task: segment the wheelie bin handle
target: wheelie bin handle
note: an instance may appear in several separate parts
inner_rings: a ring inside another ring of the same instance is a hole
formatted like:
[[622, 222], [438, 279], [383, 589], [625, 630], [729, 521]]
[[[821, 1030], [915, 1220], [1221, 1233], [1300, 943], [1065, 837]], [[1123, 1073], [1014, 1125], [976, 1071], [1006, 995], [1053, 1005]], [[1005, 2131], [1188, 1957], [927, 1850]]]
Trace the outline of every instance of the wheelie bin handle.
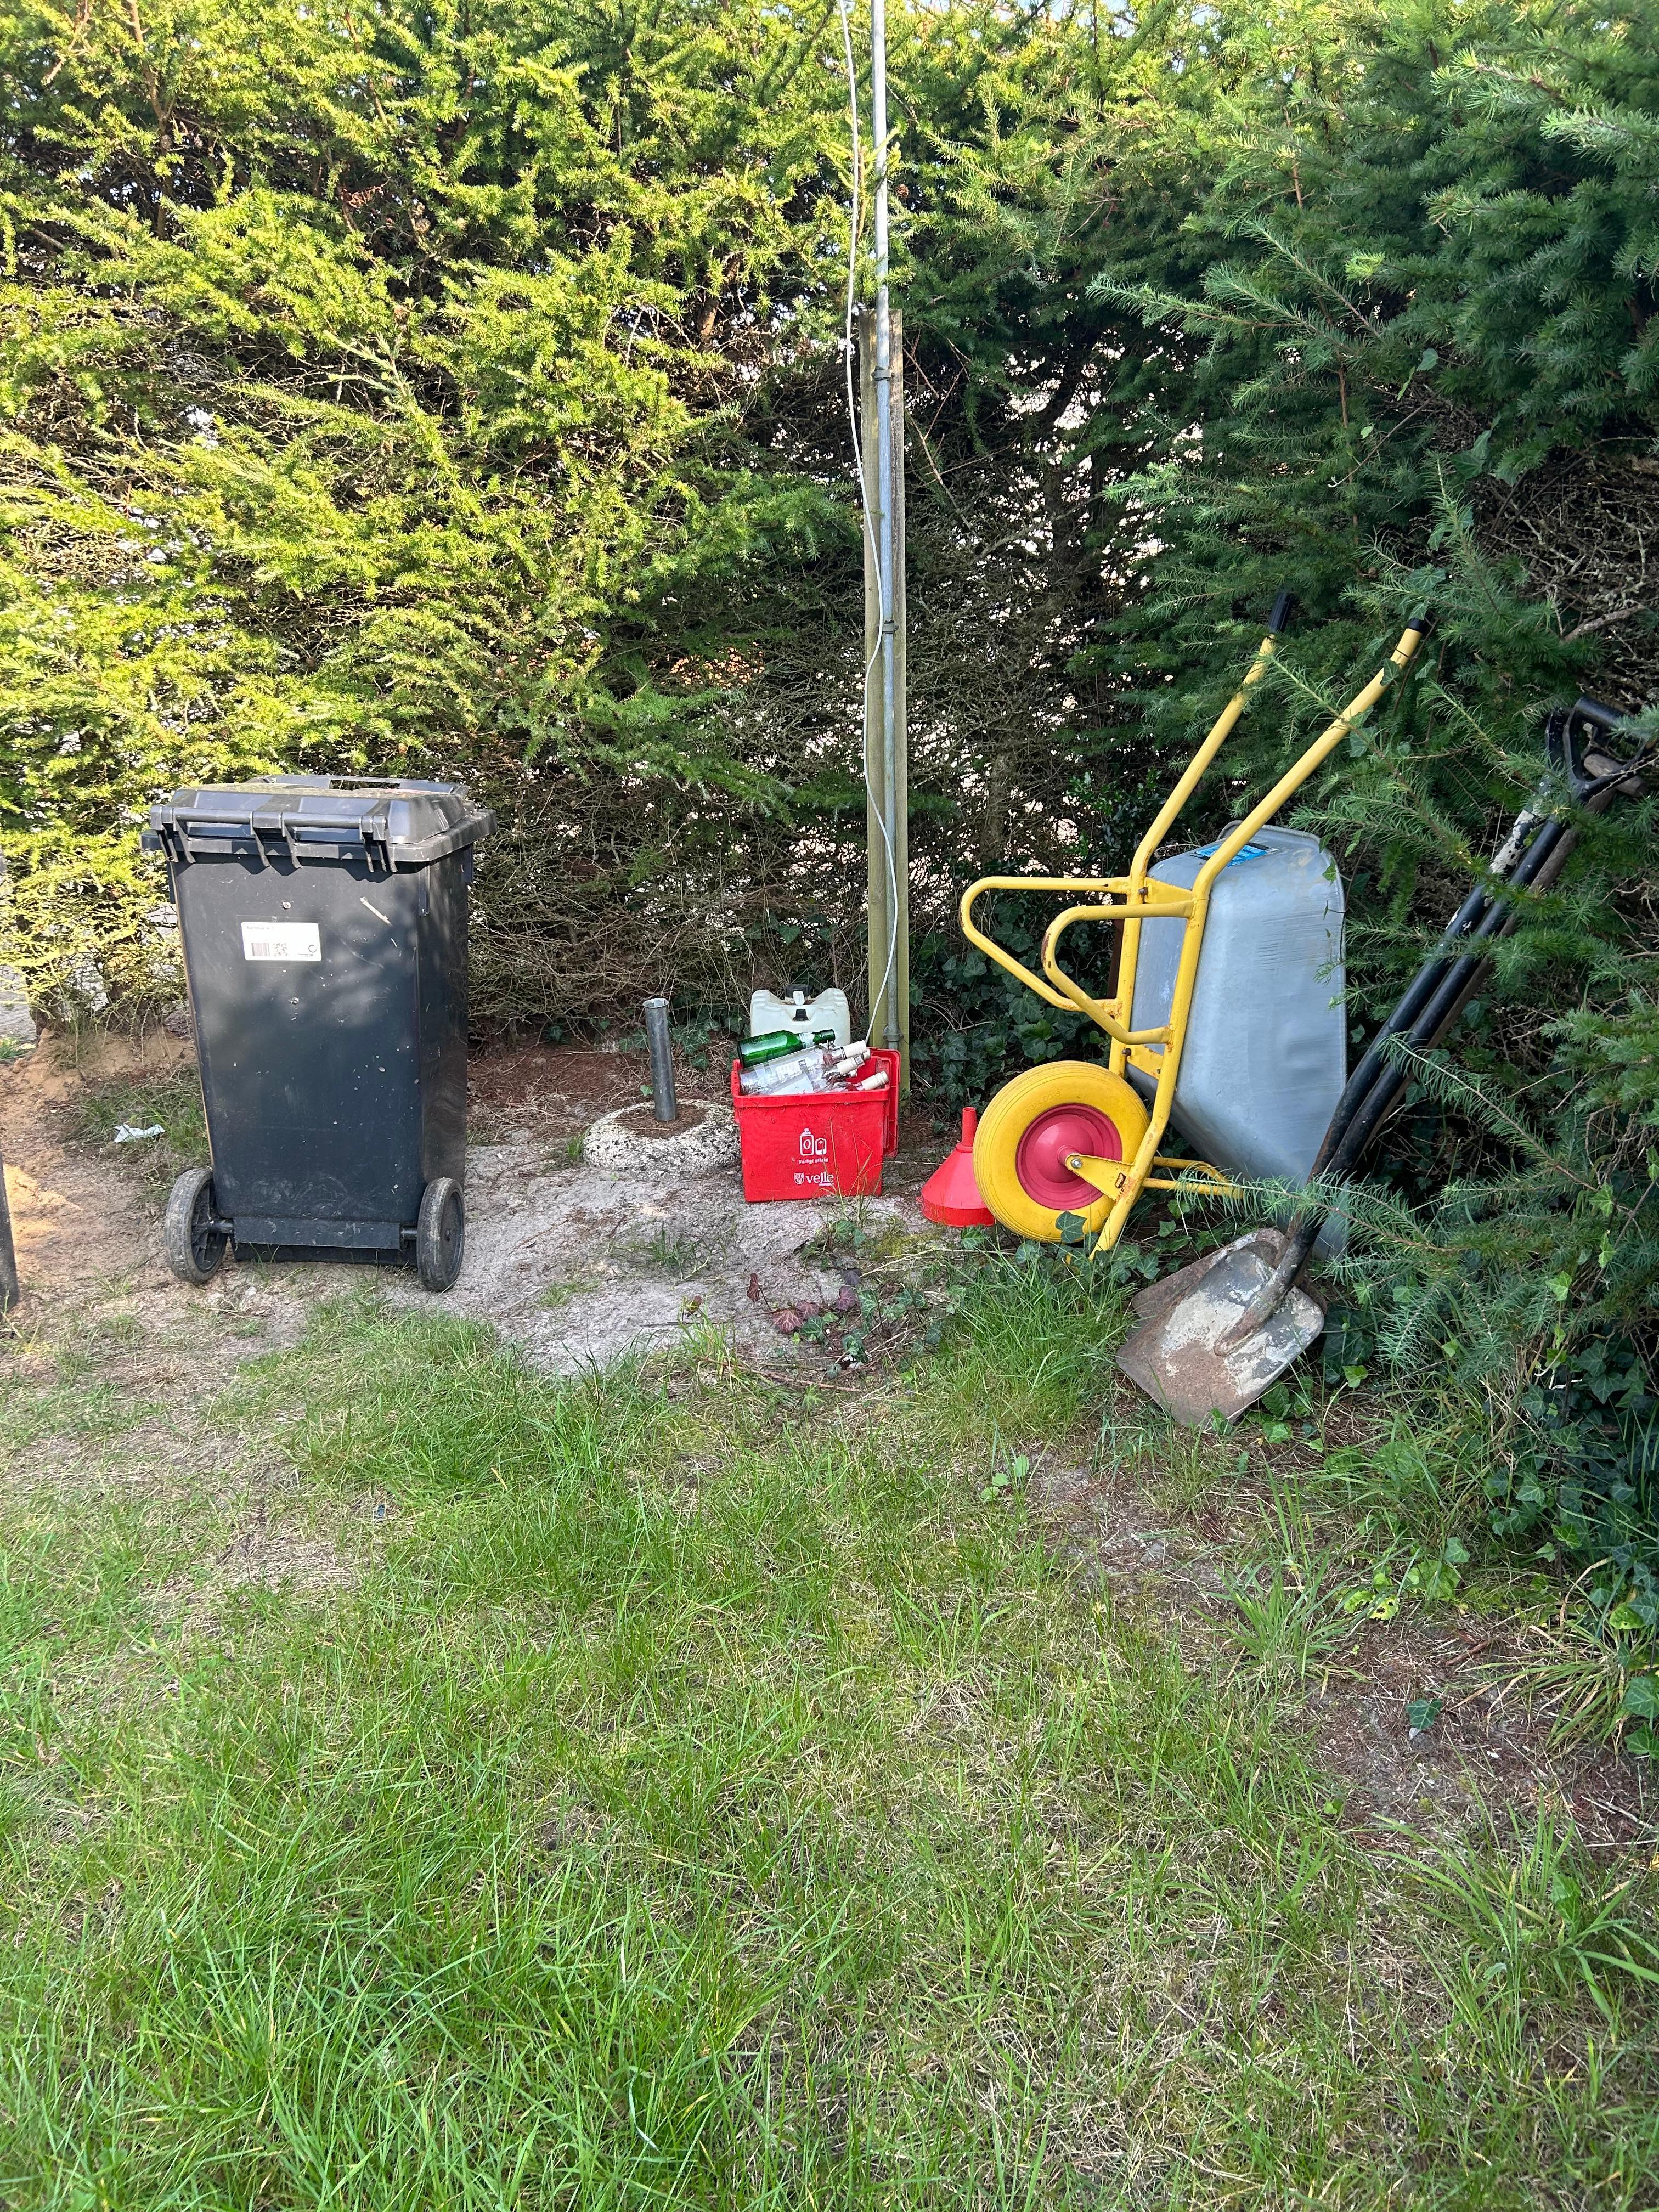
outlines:
[[[305, 866], [310, 857], [301, 848], [307, 840], [313, 845], [325, 844], [331, 849], [328, 857], [335, 857], [340, 846], [356, 846], [369, 855], [373, 827], [360, 817], [331, 821], [328, 817], [312, 815], [299, 817], [287, 811], [278, 815], [278, 825], [295, 866]], [[384, 834], [378, 841], [384, 846]]]
[[354, 846], [367, 849], [380, 830], [379, 842], [385, 843], [384, 825], [366, 822], [361, 817], [331, 817], [279, 811], [274, 823], [259, 820], [260, 808], [256, 802], [244, 813], [234, 817], [183, 815], [173, 827], [186, 855], [198, 844], [218, 845], [235, 840], [251, 843], [257, 848], [263, 865], [269, 865], [266, 842], [280, 836], [296, 866], [314, 857], [301, 849], [305, 845]]

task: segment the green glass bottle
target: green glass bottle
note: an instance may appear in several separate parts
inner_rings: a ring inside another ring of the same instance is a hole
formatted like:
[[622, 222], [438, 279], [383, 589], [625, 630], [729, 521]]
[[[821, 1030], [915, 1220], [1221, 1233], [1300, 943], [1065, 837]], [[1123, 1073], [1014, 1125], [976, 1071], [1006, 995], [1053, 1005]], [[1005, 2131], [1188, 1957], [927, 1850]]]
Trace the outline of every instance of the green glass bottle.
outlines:
[[835, 1030], [818, 1031], [809, 1036], [799, 1031], [781, 1030], [739, 1042], [737, 1054], [744, 1067], [756, 1067], [811, 1048], [829, 1048], [836, 1042]]

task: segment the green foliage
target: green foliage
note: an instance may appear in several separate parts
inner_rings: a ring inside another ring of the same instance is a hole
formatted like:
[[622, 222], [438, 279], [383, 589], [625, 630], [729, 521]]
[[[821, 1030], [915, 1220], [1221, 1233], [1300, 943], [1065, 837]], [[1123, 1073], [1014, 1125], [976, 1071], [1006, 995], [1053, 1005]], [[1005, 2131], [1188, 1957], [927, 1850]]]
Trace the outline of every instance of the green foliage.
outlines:
[[[1257, 774], [1318, 727], [1425, 598], [1437, 616], [1432, 651], [1307, 792], [1299, 817], [1334, 842], [1349, 888], [1350, 975], [1358, 1008], [1387, 1006], [1529, 793], [1566, 805], [1543, 767], [1544, 712], [1590, 688], [1633, 712], [1654, 697], [1659, 664], [1633, 532], [1604, 487], [1656, 474], [1655, 185], [1659, 177], [1659, 72], [1638, 9], [1427, 4], [1405, 9], [1285, 9], [1218, 31], [1277, 78], [1281, 114], [1247, 131], [1234, 105], [1225, 156], [1183, 225], [1195, 274], [1125, 256], [1093, 277], [1091, 295], [1109, 312], [1138, 315], [1170, 371], [1144, 408], [1145, 453], [1108, 497], [1160, 545], [1142, 590], [1079, 657], [1134, 713], [1137, 764], [1150, 737], [1169, 763], [1219, 702], [1274, 591], [1293, 588], [1304, 617], [1237, 741], [1237, 764]], [[1439, 1054], [1415, 1063], [1405, 1112], [1385, 1133], [1372, 1189], [1351, 1202], [1358, 1237], [1337, 1364], [1383, 1360], [1406, 1378], [1446, 1374], [1498, 1409], [1515, 1473], [1495, 1481], [1498, 1525], [1616, 1563], [1608, 1582], [1643, 1597], [1650, 1528], [1644, 1425], [1589, 1424], [1589, 1380], [1615, 1357], [1639, 1376], [1650, 1359], [1659, 1261], [1650, 1138], [1659, 1100], [1646, 928], [1654, 811], [1651, 798], [1579, 823], [1580, 848], [1559, 885], [1524, 900], [1486, 988]], [[1219, 783], [1209, 821], [1237, 808], [1238, 785]], [[1632, 752], [1652, 732], [1651, 715], [1628, 728]]]
[[1487, 1854], [1474, 1860], [1446, 1854], [1417, 1870], [1416, 1881], [1425, 1911], [1458, 1939], [1440, 1970], [1449, 1998], [1459, 2018], [1519, 2050], [1530, 2014], [1550, 1996], [1583, 1990], [1611, 2021], [1614, 1991], [1621, 1984], [1659, 1985], [1659, 1953], [1647, 1928], [1627, 1910], [1623, 1886], [1598, 1893], [1586, 1886], [1571, 1861], [1570, 1838], [1547, 1820], [1528, 1832], [1516, 1821], [1509, 1838], [1493, 1837]]
[[[988, 1097], [1005, 1067], [1067, 1057], [1096, 1058], [1097, 1032], [1085, 1018], [1052, 1008], [955, 933], [930, 932], [914, 944], [911, 967], [912, 998], [921, 1015], [912, 1052], [915, 1079], [954, 1104]], [[980, 910], [981, 924], [1030, 968], [1036, 960], [1041, 933], [1008, 901], [987, 900]]]
[[540, 762], [764, 799], [776, 780], [738, 762], [714, 710], [735, 630], [714, 617], [746, 568], [795, 560], [845, 526], [813, 484], [765, 465], [741, 425], [742, 374], [757, 330], [787, 319], [807, 343], [821, 307], [836, 98], [785, 12], [688, 0], [635, 22], [592, 9], [390, 9], [335, 21], [277, 4], [225, 12], [196, 0], [95, 12], [25, 3], [0, 33], [9, 122], [0, 190], [7, 252], [0, 476], [1, 712], [9, 738], [0, 796], [21, 957], [43, 997], [70, 988], [90, 957], [127, 998], [156, 988], [143, 915], [162, 895], [133, 837], [144, 803], [173, 782], [279, 766], [464, 772], [510, 799]]

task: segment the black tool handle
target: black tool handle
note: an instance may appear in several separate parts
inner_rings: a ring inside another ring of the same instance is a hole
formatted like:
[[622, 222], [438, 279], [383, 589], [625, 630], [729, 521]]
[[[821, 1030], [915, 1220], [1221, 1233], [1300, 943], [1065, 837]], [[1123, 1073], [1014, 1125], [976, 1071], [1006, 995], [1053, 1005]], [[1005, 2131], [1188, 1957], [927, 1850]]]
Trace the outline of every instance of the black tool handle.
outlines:
[[0, 1318], [18, 1304], [20, 1287], [6, 1188], [3, 1161], [0, 1159]]
[[[1378, 1031], [1338, 1102], [1309, 1176], [1339, 1181], [1352, 1174], [1366, 1146], [1407, 1081], [1410, 1067], [1386, 1053], [1389, 1041], [1406, 1032], [1413, 1052], [1431, 1051], [1443, 1039], [1490, 970], [1490, 953], [1483, 949], [1452, 954], [1458, 943], [1481, 948], [1514, 931], [1520, 908], [1483, 886], [1475, 887], [1444, 933], [1439, 945]], [[1551, 717], [1551, 757], [1560, 758], [1586, 812], [1601, 813], [1620, 792], [1639, 793], [1633, 763], [1613, 762], [1607, 769], [1586, 775], [1569, 750], [1571, 723], [1582, 720], [1605, 732], [1624, 719], [1596, 702], [1581, 698], [1567, 718]], [[1304, 1206], [1294, 1218], [1273, 1274], [1222, 1341], [1224, 1350], [1249, 1336], [1277, 1309], [1308, 1261], [1323, 1224], [1320, 1213]], [[1578, 838], [1576, 826], [1545, 818], [1504, 881], [1504, 890], [1543, 890], [1556, 880]], [[1514, 843], [1529, 817], [1523, 811], [1505, 844]]]
[[[1443, 933], [1439, 943], [1378, 1030], [1340, 1095], [1309, 1176], [1317, 1176], [1327, 1168], [1351, 1121], [1364, 1103], [1381, 1069], [1387, 1064], [1386, 1046], [1390, 1039], [1413, 1026], [1436, 996], [1460, 950], [1482, 927], [1493, 910], [1497, 893], [1489, 883], [1474, 886]], [[1529, 880], [1523, 872], [1534, 859], [1545, 831], [1559, 827], [1527, 809], [1516, 817], [1503, 851], [1516, 848], [1504, 878], [1508, 884]], [[1530, 842], [1522, 843], [1529, 828], [1536, 829]]]
[[[1403, 1033], [1413, 1052], [1430, 1050], [1444, 1035], [1489, 967], [1489, 956], [1478, 950], [1426, 967], [1379, 1032], [1340, 1100], [1311, 1171], [1330, 1181], [1346, 1179], [1352, 1171], [1374, 1133], [1408, 1080], [1409, 1066], [1385, 1053], [1388, 1042]], [[1323, 1222], [1316, 1210], [1304, 1207], [1293, 1222], [1273, 1277], [1249, 1309], [1273, 1311], [1310, 1256]], [[1547, 823], [1508, 881], [1510, 888], [1532, 884], [1549, 860], [1559, 851], [1557, 870], [1567, 856], [1560, 846], [1573, 835], [1562, 823]], [[1480, 946], [1511, 932], [1519, 918], [1516, 908], [1492, 902], [1468, 940]]]

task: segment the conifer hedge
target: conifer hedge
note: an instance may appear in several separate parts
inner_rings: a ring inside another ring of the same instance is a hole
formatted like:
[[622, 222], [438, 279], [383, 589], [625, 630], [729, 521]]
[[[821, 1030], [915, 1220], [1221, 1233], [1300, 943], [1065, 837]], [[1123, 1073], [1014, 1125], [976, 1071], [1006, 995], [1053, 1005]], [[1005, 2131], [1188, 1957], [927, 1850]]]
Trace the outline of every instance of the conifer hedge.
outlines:
[[[858, 982], [863, 812], [857, 778], [861, 590], [840, 347], [848, 165], [839, 22], [831, 0], [508, 0], [296, 7], [291, 0], [0, 0], [0, 727], [8, 943], [49, 1013], [96, 992], [136, 1007], [177, 991], [159, 884], [135, 843], [143, 806], [173, 782], [277, 766], [465, 775], [503, 817], [480, 875], [475, 969], [481, 1021], [520, 1033], [619, 1012], [662, 987], [688, 1012], [725, 1012], [755, 980]], [[1540, 771], [1544, 714], [1584, 687], [1640, 715], [1659, 697], [1659, 623], [1649, 549], [1659, 541], [1659, 50], [1635, 0], [1299, 0], [915, 5], [892, 10], [900, 269], [911, 413], [909, 545], [919, 1068], [943, 1092], [979, 1096], [1006, 1066], [1076, 1048], [1076, 1033], [965, 955], [950, 916], [971, 872], [1111, 862], [1243, 663], [1279, 588], [1303, 609], [1281, 678], [1239, 740], [1241, 775], [1295, 744], [1426, 596], [1440, 614], [1434, 655], [1306, 799], [1348, 877], [1357, 1025], [1384, 1003]], [[1658, 1078], [1650, 808], [1621, 808], [1509, 944], [1495, 984], [1392, 1134], [1369, 1331], [1396, 1359], [1460, 1363], [1511, 1401], [1601, 1345], [1604, 1395], [1647, 1419]]]

